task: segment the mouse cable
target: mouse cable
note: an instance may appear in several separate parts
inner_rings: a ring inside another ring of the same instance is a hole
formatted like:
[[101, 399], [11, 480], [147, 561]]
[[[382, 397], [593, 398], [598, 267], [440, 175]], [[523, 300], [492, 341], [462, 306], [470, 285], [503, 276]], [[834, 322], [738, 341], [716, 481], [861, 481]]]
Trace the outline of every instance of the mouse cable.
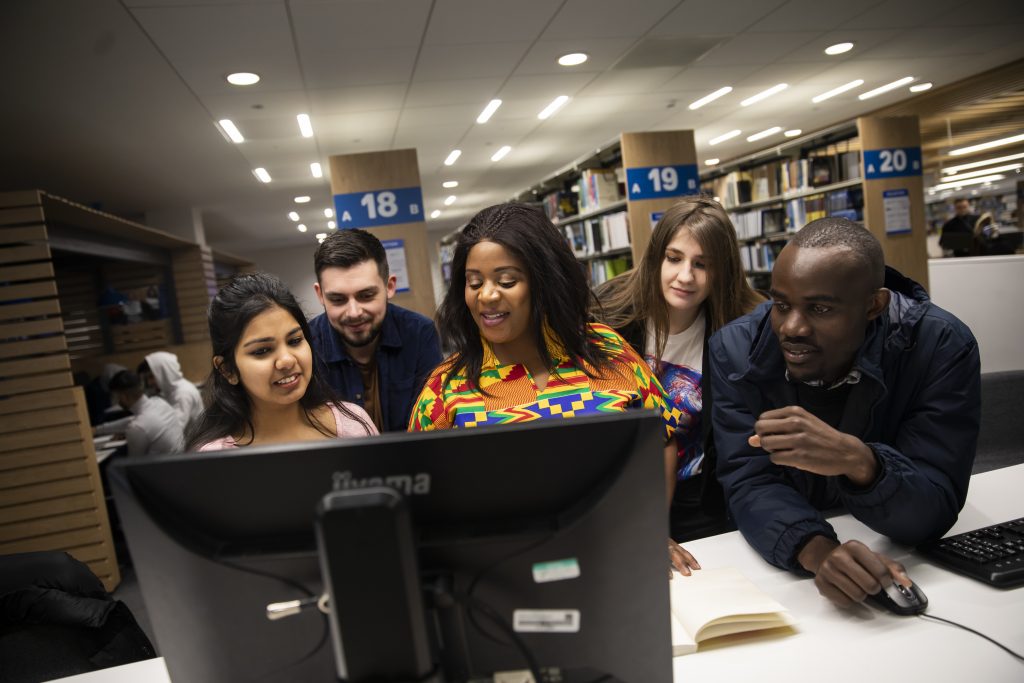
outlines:
[[1006, 646], [987, 635], [964, 625], [950, 620], [925, 613], [917, 614], [917, 616], [924, 619], [929, 619], [941, 622], [960, 628], [983, 638], [994, 644], [1008, 653], [1012, 656], [1019, 660], [1024, 661], [1024, 656], [1015, 652]]

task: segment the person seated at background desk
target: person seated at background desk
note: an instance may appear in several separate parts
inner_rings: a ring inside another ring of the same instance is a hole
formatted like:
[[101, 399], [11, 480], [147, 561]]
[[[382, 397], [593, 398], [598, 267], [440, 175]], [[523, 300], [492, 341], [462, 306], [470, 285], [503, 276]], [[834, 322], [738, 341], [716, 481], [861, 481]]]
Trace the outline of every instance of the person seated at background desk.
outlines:
[[195, 385], [183, 376], [178, 358], [175, 354], [164, 351], [158, 351], [146, 355], [145, 360], [136, 368], [147, 389], [156, 389], [162, 398], [168, 402], [178, 413], [184, 430], [202, 414], [203, 406], [201, 395]]
[[370, 435], [379, 433], [362, 407], [335, 400], [329, 388], [322, 380], [309, 343], [309, 327], [301, 308], [289, 290], [274, 276], [262, 272], [238, 277], [221, 289], [211, 303], [208, 318], [213, 351], [212, 370], [206, 384], [208, 407], [186, 436], [187, 450], [206, 451], [272, 443]]
[[953, 525], [965, 501], [979, 430], [980, 400], [979, 350], [971, 331], [958, 319], [931, 303], [921, 286], [885, 265], [881, 246], [869, 231], [843, 218], [826, 218], [807, 224], [781, 252], [772, 271], [771, 301], [721, 329], [710, 341], [714, 435], [719, 457], [718, 474], [736, 524], [749, 543], [772, 565], [814, 575], [819, 592], [841, 607], [862, 601], [892, 579], [910, 585], [902, 566], [853, 539], [842, 543], [819, 510], [842, 506], [865, 525], [897, 542], [911, 545], [939, 537]]
[[346, 229], [330, 234], [316, 250], [314, 262], [317, 281], [313, 287], [325, 312], [310, 320], [311, 342], [317, 354], [327, 365], [327, 383], [344, 399], [364, 407], [380, 431], [404, 431], [415, 399], [429, 373], [442, 359], [434, 322], [424, 316], [388, 302], [396, 294], [397, 278], [390, 274], [385, 249], [376, 237], [364, 230]]
[[971, 212], [970, 201], [966, 198], [957, 198], [954, 202], [954, 215], [943, 224], [939, 243], [942, 248], [951, 251], [954, 256], [972, 256], [972, 241], [974, 230], [978, 217]]
[[[672, 438], [681, 413], [667, 402], [662, 388], [645, 363], [622, 337], [605, 325], [588, 324], [588, 305], [593, 297], [582, 271], [562, 234], [539, 209], [511, 202], [486, 208], [473, 217], [460, 233], [453, 256], [451, 284], [437, 312], [438, 327], [453, 354], [432, 372], [414, 406], [408, 431], [475, 427], [623, 411], [634, 407], [655, 408], [663, 417], [666, 440], [665, 459], [668, 498], [671, 502], [677, 464], [677, 448]], [[670, 562], [684, 573], [699, 566], [691, 555], [669, 539]]]
[[140, 378], [135, 372], [123, 370], [110, 379], [109, 388], [117, 403], [132, 414], [129, 418], [101, 425], [93, 429], [94, 435], [125, 433], [127, 455], [131, 456], [156, 454], [179, 453], [183, 444], [182, 426], [177, 413], [163, 398], [146, 396]]

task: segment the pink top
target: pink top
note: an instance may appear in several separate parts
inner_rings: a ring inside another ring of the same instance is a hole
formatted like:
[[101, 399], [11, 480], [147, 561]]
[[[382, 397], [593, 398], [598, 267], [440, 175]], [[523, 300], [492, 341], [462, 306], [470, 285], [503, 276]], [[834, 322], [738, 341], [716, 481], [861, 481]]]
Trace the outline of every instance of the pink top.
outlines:
[[[365, 425], [343, 414], [339, 408], [333, 403], [327, 403], [335, 418], [338, 438], [362, 436], [367, 435], [367, 428], [370, 435], [377, 435], [379, 432], [368, 415], [361, 406], [345, 402], [345, 406], [349, 411], [363, 420]], [[201, 445], [197, 451], [212, 451], [239, 447], [231, 435]]]

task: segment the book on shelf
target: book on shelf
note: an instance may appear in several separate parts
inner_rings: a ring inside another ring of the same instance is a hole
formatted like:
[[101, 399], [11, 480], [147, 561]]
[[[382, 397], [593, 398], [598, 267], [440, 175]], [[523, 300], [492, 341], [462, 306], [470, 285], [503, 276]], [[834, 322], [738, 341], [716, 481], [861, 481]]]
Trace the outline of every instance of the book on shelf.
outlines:
[[606, 243], [608, 249], [616, 249], [630, 247], [630, 238], [627, 212], [621, 211], [601, 217], [603, 228], [607, 230], [608, 238]]
[[838, 156], [838, 161], [837, 165], [838, 169], [839, 181], [856, 179], [862, 177], [860, 169], [860, 151], [841, 152]]
[[760, 211], [760, 224], [761, 234], [766, 236], [786, 232], [786, 213], [784, 208], [780, 207], [774, 208], [765, 208]]
[[567, 242], [576, 257], [582, 257], [587, 255], [587, 243], [586, 232], [587, 226], [583, 223], [573, 223], [563, 227]]
[[631, 267], [630, 258], [624, 255], [610, 258], [596, 259], [588, 263], [590, 287], [594, 287], [626, 271]]
[[584, 213], [598, 209], [623, 198], [614, 169], [583, 169], [579, 182], [578, 202], [579, 212]]
[[731, 568], [695, 570], [691, 576], [675, 575], [670, 582], [671, 635], [673, 657], [697, 652], [700, 645], [714, 640], [723, 643], [726, 636], [781, 628], [791, 633], [796, 621], [782, 605], [758, 588], [738, 570]]

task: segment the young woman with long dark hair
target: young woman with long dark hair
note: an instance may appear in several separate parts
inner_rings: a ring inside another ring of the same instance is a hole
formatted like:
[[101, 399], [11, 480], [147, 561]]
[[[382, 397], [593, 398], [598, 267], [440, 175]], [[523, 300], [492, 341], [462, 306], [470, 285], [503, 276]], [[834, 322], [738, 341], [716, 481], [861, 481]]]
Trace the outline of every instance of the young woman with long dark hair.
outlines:
[[213, 367], [205, 387], [207, 409], [186, 435], [186, 450], [210, 450], [273, 443], [377, 434], [377, 430], [364, 410], [358, 406], [336, 400], [321, 378], [321, 371], [309, 344], [309, 327], [300, 306], [287, 288], [274, 276], [263, 273], [241, 275], [221, 289], [209, 307], [208, 320], [213, 351]]

